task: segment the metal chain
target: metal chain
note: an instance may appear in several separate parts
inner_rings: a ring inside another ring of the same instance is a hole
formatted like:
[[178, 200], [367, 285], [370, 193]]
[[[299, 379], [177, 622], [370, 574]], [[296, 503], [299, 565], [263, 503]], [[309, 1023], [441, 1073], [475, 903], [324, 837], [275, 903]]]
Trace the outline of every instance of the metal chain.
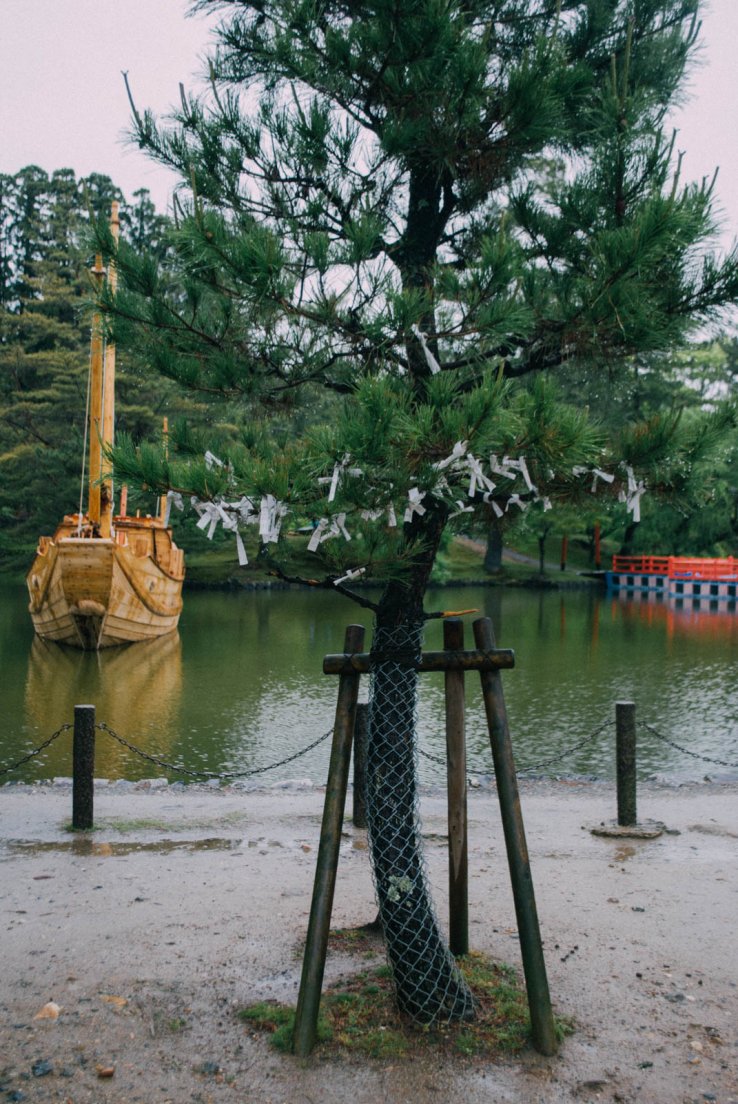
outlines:
[[427, 751], [422, 748], [418, 747], [418, 753], [425, 758], [446, 767], [447, 761], [445, 757], [439, 756]]
[[65, 723], [57, 730], [42, 744], [15, 763], [7, 767], [0, 769], [0, 777], [15, 770], [24, 765], [47, 748], [64, 732], [69, 730], [74, 726], [70, 723]]
[[128, 741], [113, 730], [104, 721], [95, 725], [98, 730], [105, 732], [122, 745], [140, 757], [174, 773], [178, 773], [197, 778], [226, 779], [244, 778], [269, 771], [288, 764], [306, 754], [332, 735], [332, 729], [323, 734], [304, 748], [279, 761], [263, 766], [240, 772], [223, 773], [191, 770], [168, 762], [154, 755], [145, 752]]
[[[222, 773], [192, 770], [168, 762], [156, 756], [145, 752], [128, 741], [113, 730], [103, 721], [95, 726], [101, 731], [105, 732], [122, 745], [140, 757], [169, 771], [197, 778], [220, 778], [225, 779], [246, 778], [284, 766], [308, 753], [333, 734], [331, 729], [301, 750], [273, 763], [241, 772]], [[561, 760], [580, 749], [600, 735], [605, 729], [614, 725], [616, 721], [607, 721], [580, 741], [552, 757], [536, 764], [518, 768], [519, 774], [541, 769]], [[661, 733], [647, 722], [637, 722], [644, 728], [661, 741], [683, 754], [708, 763], [731, 769], [738, 769], [738, 763], [727, 761], [698, 754], [678, 744]], [[0, 777], [20, 768], [49, 747], [59, 736], [73, 728], [72, 723], [65, 723], [40, 745], [15, 763], [0, 769]], [[425, 758], [442, 766], [446, 766], [446, 758], [418, 747], [418, 753]]]
[[653, 735], [676, 750], [693, 758], [709, 763], [722, 766], [728, 768], [738, 768], [738, 763], [730, 762], [708, 757], [694, 752], [674, 742], [659, 732], [651, 725], [646, 722], [638, 722]]
[[[537, 764], [522, 767], [517, 769], [517, 774], [538, 770], [558, 761], [583, 747], [601, 734], [605, 729], [614, 725], [615, 720], [605, 722], [579, 742], [552, 757]], [[426, 758], [444, 766], [446, 765], [445, 757], [437, 756], [421, 748], [418, 748], [419, 754]]]
[[519, 768], [518, 773], [523, 773], [541, 769], [554, 763], [580, 749], [595, 739], [606, 729], [615, 725], [615, 720], [606, 721], [580, 741], [556, 755], [537, 764]]

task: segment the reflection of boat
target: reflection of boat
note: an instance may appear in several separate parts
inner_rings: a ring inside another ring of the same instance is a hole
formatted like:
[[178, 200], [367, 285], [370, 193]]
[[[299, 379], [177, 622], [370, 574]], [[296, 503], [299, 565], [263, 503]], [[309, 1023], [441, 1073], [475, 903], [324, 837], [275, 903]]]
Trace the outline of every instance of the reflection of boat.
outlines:
[[[146, 749], [153, 740], [157, 754], [169, 755], [174, 736], [178, 733], [182, 686], [182, 659], [179, 633], [175, 631], [162, 637], [145, 642], [135, 649], [108, 649], [96, 654], [56, 646], [36, 637], [29, 654], [25, 688], [26, 715], [40, 733], [72, 717], [75, 704], [83, 701], [95, 703], [98, 717], [116, 732]], [[131, 776], [130, 767], [120, 768], [130, 754], [110, 738], [96, 740], [96, 770], [106, 777]], [[66, 745], [57, 744], [48, 752], [52, 771], [64, 775], [70, 774]], [[152, 702], [157, 705], [152, 715]]]
[[[123, 500], [119, 516], [113, 516], [113, 487], [110, 472], [105, 470], [106, 450], [113, 441], [115, 349], [110, 341], [104, 348], [100, 316], [95, 316], [92, 329], [89, 428], [90, 447], [88, 513], [66, 515], [52, 537], [40, 537], [37, 553], [27, 577], [31, 617], [39, 637], [91, 650], [158, 637], [175, 629], [179, 619], [184, 568], [182, 551], [175, 545], [166, 522], [166, 498], [161, 499], [158, 517], [127, 517]], [[92, 272], [99, 283], [105, 277], [100, 255]], [[111, 224], [115, 239], [118, 233], [117, 207], [114, 203]], [[115, 291], [115, 271], [112, 263], [107, 276], [111, 289]]]

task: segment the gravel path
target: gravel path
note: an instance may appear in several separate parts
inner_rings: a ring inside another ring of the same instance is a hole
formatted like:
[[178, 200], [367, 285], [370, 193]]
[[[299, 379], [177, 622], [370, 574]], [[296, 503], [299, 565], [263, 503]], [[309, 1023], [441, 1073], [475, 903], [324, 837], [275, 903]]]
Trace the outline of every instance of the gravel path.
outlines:
[[[302, 1062], [272, 1052], [263, 1037], [253, 1037], [236, 1018], [236, 1009], [263, 997], [295, 1001], [300, 969], [299, 946], [306, 930], [323, 795], [305, 783], [257, 791], [98, 787], [95, 833], [73, 837], [66, 831], [72, 801], [67, 787], [7, 786], [0, 789], [0, 923], [3, 951], [0, 979], [0, 1100], [108, 1104], [221, 1104], [346, 1104], [457, 1101], [467, 1104], [610, 1101], [650, 1104], [738, 1103], [737, 1058], [738, 962], [735, 945], [738, 783], [640, 788], [638, 810], [671, 830], [654, 841], [599, 838], [588, 829], [613, 815], [614, 796], [606, 785], [524, 782], [523, 807], [554, 1004], [577, 1028], [553, 1061], [530, 1053], [499, 1063], [439, 1060]], [[518, 941], [494, 789], [469, 792], [471, 946], [519, 966]], [[376, 914], [364, 838], [347, 823], [337, 885], [334, 925], [362, 925]], [[446, 853], [444, 797], [428, 793], [422, 800], [428, 863], [440, 916], [445, 916]], [[328, 959], [328, 978], [355, 970], [352, 959], [337, 955]], [[59, 1009], [56, 1018], [35, 1018], [50, 1001]]]

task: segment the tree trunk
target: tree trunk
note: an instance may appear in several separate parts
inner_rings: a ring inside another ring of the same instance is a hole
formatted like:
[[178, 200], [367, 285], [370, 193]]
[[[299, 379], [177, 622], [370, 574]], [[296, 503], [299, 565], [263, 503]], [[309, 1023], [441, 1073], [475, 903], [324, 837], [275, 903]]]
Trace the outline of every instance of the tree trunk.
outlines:
[[372, 648], [373, 667], [366, 769], [367, 818], [378, 903], [400, 1010], [422, 1024], [474, 1018], [474, 1000], [439, 930], [426, 883], [417, 810], [417, 789], [415, 733], [417, 673], [412, 667], [421, 650], [423, 619], [422, 602], [445, 516], [423, 518], [416, 562], [408, 583], [390, 583], [380, 602]]
[[371, 650], [374, 657], [367, 757], [367, 816], [379, 910], [395, 982], [399, 1009], [421, 1023], [469, 1019], [474, 1015], [474, 1000], [441, 935], [426, 884], [417, 811], [417, 787], [415, 741], [415, 718], [417, 674], [409, 664], [421, 651], [422, 621], [389, 628], [377, 626]]
[[490, 522], [488, 527], [486, 552], [483, 565], [484, 571], [491, 574], [500, 573], [502, 566], [503, 538], [502, 530], [498, 518], [493, 518]]
[[618, 553], [620, 555], [631, 555], [635, 536], [637, 530], [638, 522], [631, 520], [626, 526], [622, 543]]

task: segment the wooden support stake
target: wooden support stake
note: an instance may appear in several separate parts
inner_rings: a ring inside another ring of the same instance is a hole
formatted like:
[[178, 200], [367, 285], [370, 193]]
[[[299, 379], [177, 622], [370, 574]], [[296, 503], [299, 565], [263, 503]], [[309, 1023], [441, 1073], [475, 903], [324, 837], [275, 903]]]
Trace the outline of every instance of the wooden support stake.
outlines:
[[[533, 1047], [546, 1057], [555, 1054], [558, 1048], [525, 835], [501, 678], [499, 672], [481, 671], [480, 675], [494, 763], [498, 793], [515, 906], [531, 1021]], [[474, 621], [475, 641], [479, 650], [490, 651], [495, 647], [493, 628], [488, 617]]]
[[74, 711], [73, 750], [73, 778], [72, 829], [91, 830], [93, 825], [95, 730], [95, 705], [76, 705]]
[[633, 826], [637, 824], [636, 750], [636, 705], [632, 702], [616, 701], [616, 766], [617, 788], [617, 820], [619, 826]]
[[368, 736], [368, 703], [359, 703], [356, 708], [356, 716], [353, 746], [353, 824], [355, 828], [366, 829], [367, 825], [365, 796], [366, 780], [366, 748]]
[[[448, 808], [449, 890], [450, 930], [449, 945], [452, 953], [458, 957], [469, 953], [468, 921], [468, 861], [464, 675], [462, 670], [448, 670], [445, 674], [445, 698]], [[451, 653], [463, 651], [464, 625], [459, 618], [450, 618], [444, 621], [444, 648]]]
[[[293, 1035], [293, 1052], [302, 1058], [310, 1054], [316, 1041], [318, 1017], [335, 885], [350, 764], [351, 748], [360, 678], [357, 673], [351, 672], [340, 677], [331, 754], [313, 893]], [[344, 646], [346, 653], [358, 652], [363, 644], [364, 626], [352, 625], [346, 631]]]

